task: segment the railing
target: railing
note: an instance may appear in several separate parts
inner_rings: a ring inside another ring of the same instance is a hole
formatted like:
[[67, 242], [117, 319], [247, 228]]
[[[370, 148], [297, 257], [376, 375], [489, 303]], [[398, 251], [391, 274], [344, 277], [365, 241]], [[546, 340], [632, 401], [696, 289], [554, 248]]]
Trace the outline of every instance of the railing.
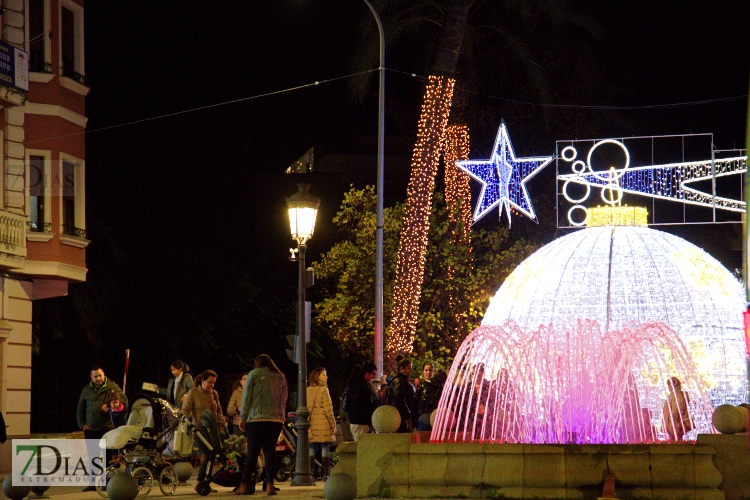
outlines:
[[87, 239], [87, 230], [75, 227], [63, 226], [63, 234], [70, 236], [79, 237], [77, 238]]
[[78, 73], [73, 69], [71, 64], [66, 64], [62, 63], [62, 76], [68, 77], [81, 84], [85, 86], [85, 79], [84, 75]]
[[27, 228], [29, 232], [50, 233], [52, 225], [51, 222], [45, 222], [27, 221]]
[[31, 62], [29, 70], [32, 72], [51, 74], [52, 72], [52, 64], [45, 62]]
[[0, 210], [0, 251], [3, 253], [26, 257], [26, 217], [22, 215], [17, 214]]

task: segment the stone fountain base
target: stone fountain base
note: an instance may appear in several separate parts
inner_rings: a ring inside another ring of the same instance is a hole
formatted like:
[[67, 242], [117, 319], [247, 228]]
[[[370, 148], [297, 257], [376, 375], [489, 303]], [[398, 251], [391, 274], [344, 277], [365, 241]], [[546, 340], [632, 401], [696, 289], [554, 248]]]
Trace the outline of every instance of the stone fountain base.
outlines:
[[718, 487], [722, 482], [722, 475], [714, 464], [716, 452], [713, 446], [688, 444], [670, 445], [546, 445], [450, 443], [413, 443], [410, 434], [366, 434], [357, 442], [342, 443], [337, 450], [339, 461], [335, 471], [350, 474], [357, 482], [357, 497], [424, 498], [450, 497], [489, 498], [545, 498], [594, 500], [601, 496], [605, 471], [609, 470], [616, 476], [615, 492], [618, 499], [709, 500], [725, 500], [725, 493]]

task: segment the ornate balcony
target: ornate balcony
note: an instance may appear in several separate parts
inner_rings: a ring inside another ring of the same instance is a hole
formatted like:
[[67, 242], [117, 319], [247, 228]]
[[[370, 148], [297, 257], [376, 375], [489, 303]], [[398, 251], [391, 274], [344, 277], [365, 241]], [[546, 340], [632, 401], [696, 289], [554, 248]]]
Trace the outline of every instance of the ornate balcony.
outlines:
[[14, 268], [23, 267], [23, 259], [27, 256], [26, 239], [26, 217], [18, 214], [6, 211], [0, 210], [0, 266]]

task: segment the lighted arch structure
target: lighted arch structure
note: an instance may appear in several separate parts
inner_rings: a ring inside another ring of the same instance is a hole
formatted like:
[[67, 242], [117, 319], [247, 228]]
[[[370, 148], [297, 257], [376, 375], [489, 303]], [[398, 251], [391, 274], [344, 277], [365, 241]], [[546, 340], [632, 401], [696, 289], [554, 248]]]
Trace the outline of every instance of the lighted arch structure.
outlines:
[[518, 266], [505, 281], [492, 300], [483, 320], [482, 326], [501, 325], [512, 319], [522, 331], [530, 332], [551, 325], [558, 332], [575, 330], [577, 320], [595, 320], [604, 332], [622, 329], [630, 322], [661, 321], [676, 331], [690, 352], [710, 393], [711, 403], [715, 406], [725, 403], [738, 404], [745, 401], [747, 390], [747, 373], [742, 316], [746, 303], [742, 286], [726, 268], [700, 248], [676, 236], [644, 226], [589, 227], [562, 237], [543, 247]]

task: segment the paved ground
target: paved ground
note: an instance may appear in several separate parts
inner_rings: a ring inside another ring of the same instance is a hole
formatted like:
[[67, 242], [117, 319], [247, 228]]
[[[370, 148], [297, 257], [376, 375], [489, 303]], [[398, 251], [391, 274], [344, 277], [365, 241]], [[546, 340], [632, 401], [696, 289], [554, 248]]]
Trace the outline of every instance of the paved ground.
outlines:
[[[171, 497], [181, 500], [194, 499], [229, 498], [242, 498], [232, 494], [232, 488], [226, 488], [215, 485], [211, 486], [218, 491], [205, 497], [198, 495], [194, 490], [196, 482], [197, 468], [192, 478], [188, 481], [187, 485], [179, 486]], [[324, 499], [323, 482], [318, 482], [316, 486], [310, 487], [292, 487], [288, 481], [276, 485], [279, 489], [277, 498]], [[80, 487], [52, 487], [45, 493], [46, 497], [56, 500], [94, 500], [103, 498], [96, 492], [82, 492]], [[161, 494], [158, 485], [154, 484], [154, 487], [146, 497], [138, 497], [139, 499], [144, 498], [154, 499], [161, 498], [168, 498]], [[254, 497], [265, 497], [264, 493], [260, 491], [262, 485], [258, 484]], [[0, 491], [0, 499], [5, 497]], [[35, 498], [33, 494], [26, 499]]]

